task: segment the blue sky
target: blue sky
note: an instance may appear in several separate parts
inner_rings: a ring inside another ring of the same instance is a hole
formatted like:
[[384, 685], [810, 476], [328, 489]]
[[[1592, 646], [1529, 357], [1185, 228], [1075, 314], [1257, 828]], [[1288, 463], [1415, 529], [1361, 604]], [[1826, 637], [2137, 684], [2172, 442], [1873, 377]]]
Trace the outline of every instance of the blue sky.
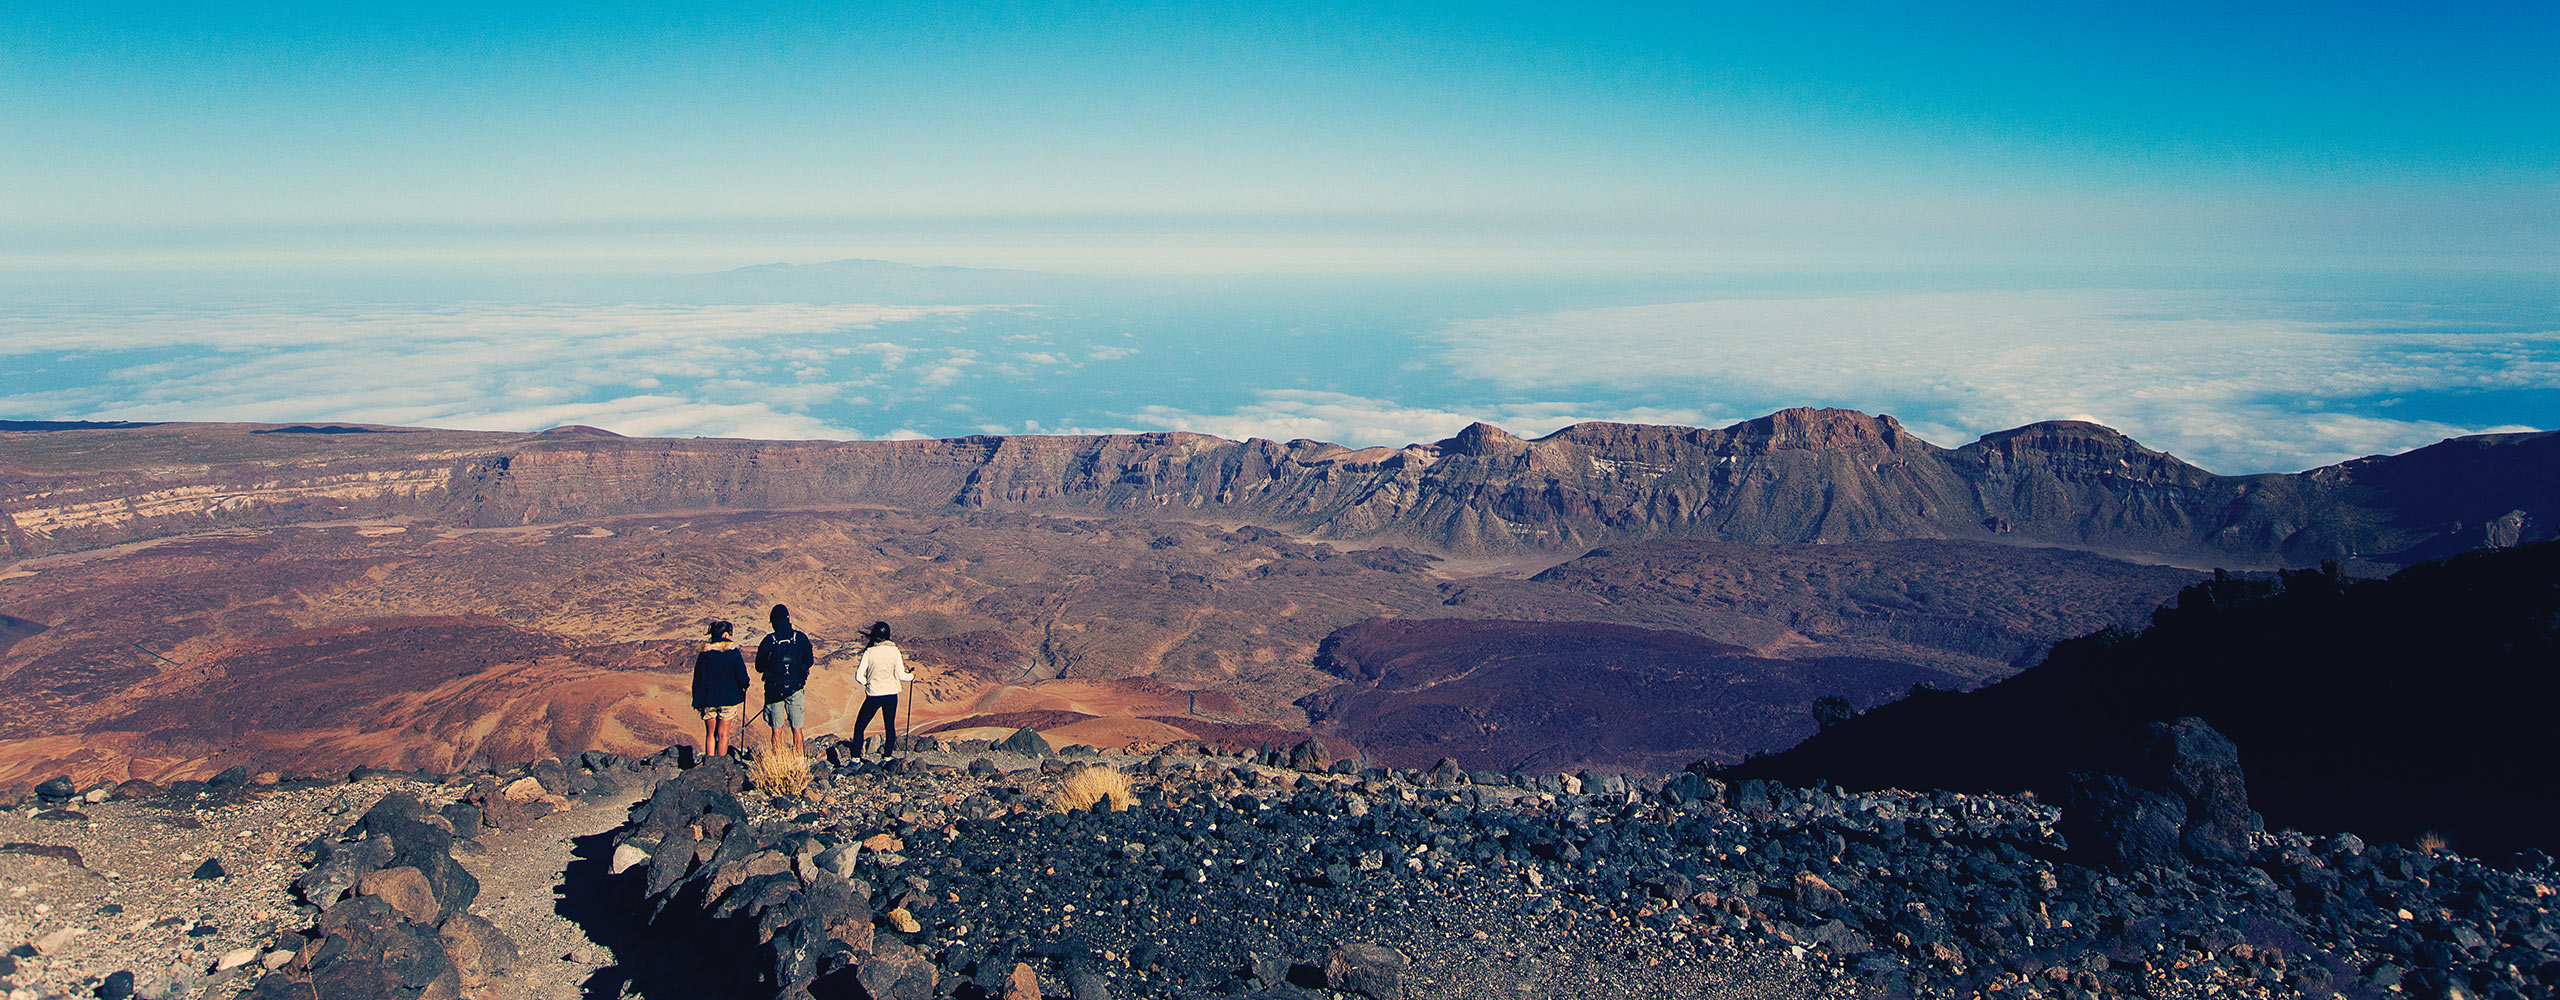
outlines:
[[[2036, 418], [2097, 418], [2225, 472], [2298, 467], [2472, 431], [2559, 425], [2560, 5], [2425, 5], [982, 5], [448, 5], [16, 3], [0, 11], [0, 417], [347, 419], [529, 428], [574, 419], [639, 432], [823, 436], [1178, 427], [1395, 445], [1488, 416], [1533, 433], [1579, 417], [1715, 423], [1801, 402], [1894, 412], [1943, 444]], [[808, 266], [783, 278], [724, 275], [740, 266], [853, 258], [1014, 270], [957, 283]]]
[[515, 226], [555, 222], [989, 217], [1182, 217], [1199, 226], [1262, 216], [1461, 216], [1495, 227], [1736, 233], [1803, 226], [1842, 241], [2123, 234], [2148, 249], [2522, 251], [2552, 246], [2555, 157], [2560, 159], [2560, 9], [2541, 2], [2440, 5], [1942, 5], [1094, 4], [528, 5], [36, 4], [0, 12], [0, 133], [9, 146], [0, 219], [22, 227]]

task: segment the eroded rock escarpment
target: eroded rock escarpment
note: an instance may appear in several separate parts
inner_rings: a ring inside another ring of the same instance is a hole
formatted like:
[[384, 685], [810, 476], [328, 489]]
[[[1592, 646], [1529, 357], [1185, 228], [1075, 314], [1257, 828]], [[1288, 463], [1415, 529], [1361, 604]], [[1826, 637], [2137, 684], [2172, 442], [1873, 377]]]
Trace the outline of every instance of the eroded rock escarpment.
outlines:
[[1718, 429], [1585, 422], [1530, 442], [1481, 423], [1436, 444], [1356, 450], [1314, 441], [1227, 440], [1191, 433], [855, 442], [629, 439], [591, 431], [529, 435], [383, 429], [370, 433], [290, 434], [251, 425], [165, 425], [0, 433], [0, 536], [19, 559], [195, 530], [364, 517], [418, 517], [487, 528], [662, 511], [880, 505], [922, 510], [987, 508], [1183, 515], [1270, 524], [1327, 538], [1400, 542], [1463, 555], [1575, 550], [1622, 539], [1665, 537], [1757, 542], [1840, 542], [1919, 538], [1993, 539], [2234, 566], [2297, 565], [2357, 557], [2394, 565], [2465, 548], [2550, 537], [2560, 511], [2560, 434], [2486, 435], [2295, 474], [2220, 477], [2088, 422], [2034, 423], [1949, 450], [1918, 439], [1889, 416], [1797, 408]]

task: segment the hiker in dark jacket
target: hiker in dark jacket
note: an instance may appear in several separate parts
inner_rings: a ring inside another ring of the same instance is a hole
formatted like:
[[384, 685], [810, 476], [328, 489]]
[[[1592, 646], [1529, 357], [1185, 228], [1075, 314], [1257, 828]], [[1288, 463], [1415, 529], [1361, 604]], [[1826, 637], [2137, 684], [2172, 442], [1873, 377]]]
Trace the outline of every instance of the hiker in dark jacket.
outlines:
[[[776, 604], [770, 614], [772, 632], [763, 639], [757, 651], [755, 667], [764, 684], [764, 714], [769, 730], [769, 747], [777, 750], [787, 745], [793, 753], [805, 754], [802, 739], [802, 724], [805, 704], [804, 689], [814, 659], [812, 642], [806, 634], [793, 628], [787, 606]], [[783, 742], [783, 732], [788, 731], [788, 743]]]
[[729, 621], [715, 621], [710, 624], [705, 645], [697, 654], [692, 677], [692, 703], [701, 715], [705, 728], [705, 747], [710, 755], [720, 755], [728, 752], [731, 729], [740, 719], [749, 679], [743, 658], [731, 638], [733, 626]]

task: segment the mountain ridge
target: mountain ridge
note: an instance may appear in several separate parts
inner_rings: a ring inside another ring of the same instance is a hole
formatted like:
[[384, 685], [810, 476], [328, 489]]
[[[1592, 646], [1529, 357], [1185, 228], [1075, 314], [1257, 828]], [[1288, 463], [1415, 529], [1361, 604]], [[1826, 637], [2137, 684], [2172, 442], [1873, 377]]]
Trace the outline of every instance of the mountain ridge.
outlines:
[[2485, 435], [2293, 473], [2219, 476], [2095, 423], [2052, 420], [2000, 431], [1953, 449], [1926, 442], [1888, 415], [1798, 407], [1716, 429], [1586, 421], [1528, 440], [1481, 422], [1437, 442], [1361, 450], [1314, 440], [1227, 439], [1193, 432], [1070, 436], [973, 436], [917, 441], [772, 441], [614, 437], [580, 432], [523, 434], [422, 429], [399, 435], [251, 435], [270, 425], [185, 424], [0, 433], [0, 537], [18, 560], [194, 531], [357, 518], [415, 518], [473, 527], [507, 527], [637, 513], [866, 505], [1206, 518], [1264, 525], [1332, 541], [1410, 545], [1461, 556], [1576, 552], [1612, 542], [1662, 537], [1751, 542], [1839, 542], [1937, 538], [2080, 548], [2157, 562], [2260, 568], [2340, 561], [2377, 571], [2470, 547], [2550, 538], [2560, 511], [2560, 433]]

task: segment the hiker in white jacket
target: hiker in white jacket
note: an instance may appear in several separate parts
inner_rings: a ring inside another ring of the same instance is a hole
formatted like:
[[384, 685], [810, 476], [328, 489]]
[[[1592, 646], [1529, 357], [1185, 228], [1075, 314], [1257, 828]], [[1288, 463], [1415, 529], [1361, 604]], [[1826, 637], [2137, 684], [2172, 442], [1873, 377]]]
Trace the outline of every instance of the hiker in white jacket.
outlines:
[[865, 690], [866, 696], [859, 710], [852, 739], [858, 754], [870, 720], [875, 713], [883, 713], [885, 737], [880, 750], [884, 756], [895, 753], [897, 739], [896, 725], [898, 701], [904, 682], [915, 680], [915, 675], [907, 665], [898, 646], [890, 641], [891, 629], [886, 622], [876, 622], [863, 632], [865, 645], [859, 656], [854, 678]]

